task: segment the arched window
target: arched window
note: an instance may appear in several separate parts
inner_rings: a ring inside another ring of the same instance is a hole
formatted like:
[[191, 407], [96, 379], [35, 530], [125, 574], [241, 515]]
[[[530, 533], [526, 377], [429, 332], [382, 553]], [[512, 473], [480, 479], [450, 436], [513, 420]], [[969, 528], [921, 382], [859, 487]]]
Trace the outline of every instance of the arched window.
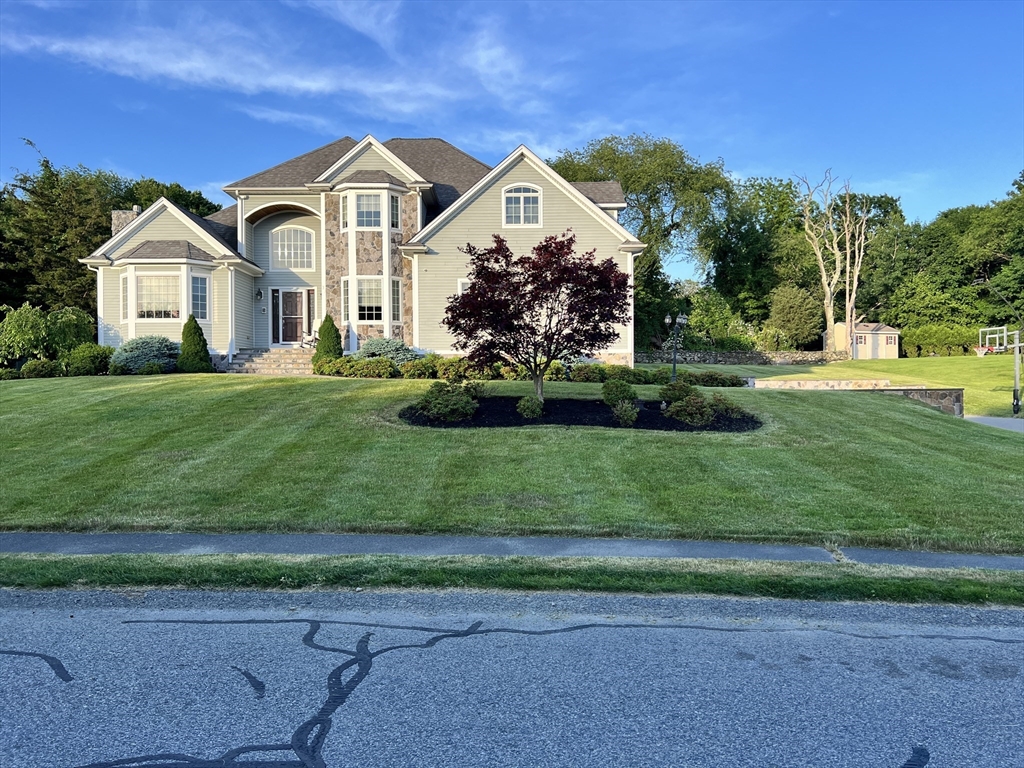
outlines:
[[503, 194], [504, 204], [504, 226], [539, 226], [541, 222], [541, 191], [531, 186], [517, 185], [505, 189]]
[[271, 241], [272, 269], [313, 269], [313, 235], [310, 230], [294, 227], [283, 227], [272, 232]]

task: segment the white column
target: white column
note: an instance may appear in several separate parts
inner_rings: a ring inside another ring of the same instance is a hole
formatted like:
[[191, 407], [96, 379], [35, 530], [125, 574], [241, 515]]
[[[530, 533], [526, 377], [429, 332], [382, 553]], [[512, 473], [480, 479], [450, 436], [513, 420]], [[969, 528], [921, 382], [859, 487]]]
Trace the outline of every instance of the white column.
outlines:
[[[102, 268], [96, 267], [97, 283], [97, 334], [98, 344], [103, 346], [105, 338], [104, 303], [104, 282]], [[118, 283], [120, 282], [118, 276]], [[120, 306], [118, 310], [120, 313]]]
[[128, 287], [128, 313], [127, 318], [129, 339], [136, 338], [137, 300], [137, 282], [136, 269], [134, 265], [127, 265]]

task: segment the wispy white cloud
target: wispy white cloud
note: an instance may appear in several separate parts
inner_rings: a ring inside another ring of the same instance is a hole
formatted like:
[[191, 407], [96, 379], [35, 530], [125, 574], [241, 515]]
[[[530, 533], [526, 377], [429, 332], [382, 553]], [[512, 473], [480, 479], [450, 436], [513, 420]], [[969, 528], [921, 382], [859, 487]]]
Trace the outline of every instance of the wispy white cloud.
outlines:
[[286, 5], [294, 7], [309, 7], [323, 15], [348, 27], [371, 40], [390, 54], [394, 54], [399, 30], [399, 12], [401, 4], [400, 0], [381, 0], [374, 2], [363, 0], [286, 0]]
[[235, 200], [222, 191], [224, 186], [235, 181], [235, 179], [230, 180], [200, 183], [199, 188], [205, 197], [212, 202], [221, 204], [222, 206], [227, 207], [234, 204]]
[[266, 107], [239, 105], [234, 107], [239, 111], [256, 120], [275, 124], [290, 125], [305, 130], [316, 133], [335, 136], [343, 132], [329, 119], [319, 115], [281, 110]]

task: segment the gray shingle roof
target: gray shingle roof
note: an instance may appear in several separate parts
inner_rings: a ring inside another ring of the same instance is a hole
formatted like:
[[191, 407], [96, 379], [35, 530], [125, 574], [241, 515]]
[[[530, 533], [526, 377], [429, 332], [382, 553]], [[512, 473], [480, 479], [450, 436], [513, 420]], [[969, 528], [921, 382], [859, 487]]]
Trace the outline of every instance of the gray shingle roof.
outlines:
[[358, 142], [347, 136], [268, 169], [230, 184], [225, 188], [296, 188], [313, 181], [354, 147]]
[[618, 205], [625, 206], [625, 198], [620, 183], [616, 181], [601, 181], [599, 182], [571, 182], [572, 186], [597, 205]]
[[855, 323], [854, 327], [855, 332], [864, 333], [899, 333], [899, 330], [891, 326], [881, 323]]
[[338, 181], [339, 184], [348, 183], [356, 184], [377, 183], [388, 183], [408, 189], [407, 185], [400, 179], [384, 171], [378, 170], [361, 170], [351, 174]]
[[203, 220], [207, 223], [205, 227], [208, 231], [212, 229], [233, 251], [237, 252], [237, 203], [208, 216]]
[[216, 262], [215, 256], [187, 241], [177, 240], [175, 241], [145, 241], [131, 250], [117, 257], [115, 261], [126, 259], [189, 259]]

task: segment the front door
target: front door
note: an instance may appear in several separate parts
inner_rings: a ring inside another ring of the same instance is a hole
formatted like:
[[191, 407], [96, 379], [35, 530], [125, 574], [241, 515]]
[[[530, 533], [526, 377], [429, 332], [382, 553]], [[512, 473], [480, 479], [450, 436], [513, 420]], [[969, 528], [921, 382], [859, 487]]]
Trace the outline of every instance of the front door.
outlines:
[[[272, 340], [273, 344], [295, 344], [301, 342], [306, 325], [311, 323], [313, 318], [314, 294], [312, 290], [304, 291], [300, 290], [295, 291], [272, 289], [272, 316], [271, 320]], [[309, 316], [305, 313], [308, 304]]]

